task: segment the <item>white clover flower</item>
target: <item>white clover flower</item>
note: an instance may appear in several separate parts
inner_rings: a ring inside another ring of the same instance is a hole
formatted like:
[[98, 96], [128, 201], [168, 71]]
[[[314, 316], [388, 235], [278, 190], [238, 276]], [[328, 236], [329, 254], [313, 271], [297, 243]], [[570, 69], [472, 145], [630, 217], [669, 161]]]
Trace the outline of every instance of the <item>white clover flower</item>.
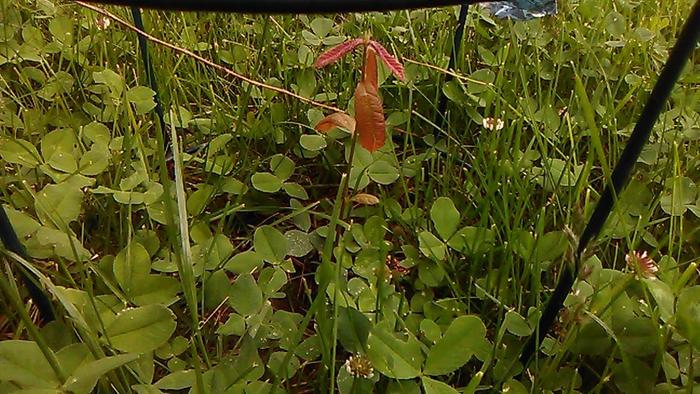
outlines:
[[344, 365], [348, 373], [354, 377], [358, 377], [366, 379], [370, 379], [374, 376], [373, 371], [373, 367], [370, 360], [363, 355], [357, 354], [358, 355], [353, 355], [348, 358]]
[[482, 123], [483, 127], [489, 130], [493, 130], [497, 131], [503, 129], [504, 125], [504, 121], [502, 119], [498, 119], [491, 117], [485, 117], [487, 118], [483, 118]]

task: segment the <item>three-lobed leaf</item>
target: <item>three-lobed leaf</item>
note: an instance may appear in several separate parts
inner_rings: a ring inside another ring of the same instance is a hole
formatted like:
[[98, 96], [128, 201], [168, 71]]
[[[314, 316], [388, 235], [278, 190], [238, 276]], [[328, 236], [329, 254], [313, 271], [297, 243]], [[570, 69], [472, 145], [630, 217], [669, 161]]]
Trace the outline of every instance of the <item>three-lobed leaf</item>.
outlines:
[[42, 223], [47, 224], [54, 224], [57, 226], [62, 226], [78, 219], [81, 209], [83, 193], [79, 187], [77, 187], [69, 182], [65, 181], [57, 184], [49, 184], [36, 194], [35, 207], [38, 216]]
[[269, 193], [274, 193], [280, 190], [283, 184], [283, 180], [276, 176], [276, 175], [269, 172], [257, 172], [251, 176], [251, 182], [254, 188], [262, 192]]
[[422, 253], [427, 257], [432, 258], [439, 260], [444, 260], [446, 256], [447, 252], [446, 245], [430, 232], [428, 231], [423, 231], [418, 234], [419, 244], [419, 248]]
[[271, 263], [280, 263], [285, 258], [289, 251], [289, 244], [287, 239], [280, 231], [273, 227], [268, 225], [263, 225], [254, 232], [253, 242], [255, 250], [260, 257]]
[[442, 337], [430, 350], [427, 357], [425, 365], [424, 372], [429, 375], [444, 375], [452, 372], [466, 364], [469, 360], [479, 349], [485, 341], [486, 335], [486, 329], [482, 321], [476, 316], [459, 316], [450, 325]]
[[275, 154], [277, 155], [272, 156], [270, 162], [270, 168], [273, 174], [282, 180], [287, 180], [293, 173], [295, 168], [295, 164], [291, 159], [284, 155], [280, 154]]

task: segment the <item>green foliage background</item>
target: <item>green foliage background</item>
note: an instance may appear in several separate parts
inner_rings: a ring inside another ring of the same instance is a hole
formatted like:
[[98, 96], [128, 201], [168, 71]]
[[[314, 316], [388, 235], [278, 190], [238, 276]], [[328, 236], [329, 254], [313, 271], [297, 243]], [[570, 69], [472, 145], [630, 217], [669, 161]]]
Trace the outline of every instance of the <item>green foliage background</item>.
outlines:
[[[536, 392], [695, 392], [700, 374], [700, 321], [697, 261], [700, 248], [700, 65], [696, 51], [664, 111], [628, 185], [596, 244], [589, 248], [584, 267], [555, 327], [526, 373], [516, 360], [564, 264], [570, 264], [575, 238], [591, 212], [691, 6], [692, 1], [561, 1], [558, 16], [525, 22], [496, 21], [479, 7], [471, 7], [463, 48], [450, 81], [445, 80], [457, 8], [327, 16], [258, 16], [144, 11], [148, 31], [154, 35], [257, 80], [348, 110], [362, 60], [358, 53], [324, 70], [314, 70], [313, 61], [324, 49], [367, 32], [403, 60], [408, 81], [399, 83], [382, 67], [380, 81], [390, 141], [376, 153], [352, 148], [353, 140], [341, 129], [321, 136], [312, 129], [325, 113], [293, 98], [243, 83], [171, 50], [150, 44], [168, 129], [158, 128], [153, 90], [148, 87], [134, 33], [77, 4], [46, 0], [0, 2], [0, 200], [32, 260], [2, 251], [0, 393], [178, 392], [207, 393], [328, 392], [446, 393], [483, 391]], [[19, 267], [24, 267], [49, 293], [61, 318], [45, 325], [13, 307], [25, 299], [26, 289], [16, 286]], [[654, 274], [624, 260], [633, 251], [646, 251], [659, 267]], [[179, 135], [174, 161], [163, 150], [163, 133]], [[379, 197], [376, 206], [351, 201], [359, 192]], [[448, 112], [437, 115], [437, 103], [443, 94], [449, 98]], [[504, 121], [502, 130], [483, 127], [489, 116]], [[588, 101], [598, 127], [591, 128], [584, 115]], [[127, 9], [109, 8], [129, 20]]]

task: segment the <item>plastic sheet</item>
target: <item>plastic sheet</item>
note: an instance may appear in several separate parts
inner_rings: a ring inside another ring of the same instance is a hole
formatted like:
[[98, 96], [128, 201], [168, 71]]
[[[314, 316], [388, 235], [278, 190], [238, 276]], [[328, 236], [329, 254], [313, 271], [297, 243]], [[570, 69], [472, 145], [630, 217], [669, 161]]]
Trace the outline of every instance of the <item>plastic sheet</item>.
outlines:
[[527, 20], [556, 14], [557, 10], [556, 0], [519, 0], [515, 1], [500, 1], [481, 4], [483, 8], [487, 8], [496, 17], [502, 19], [523, 20]]

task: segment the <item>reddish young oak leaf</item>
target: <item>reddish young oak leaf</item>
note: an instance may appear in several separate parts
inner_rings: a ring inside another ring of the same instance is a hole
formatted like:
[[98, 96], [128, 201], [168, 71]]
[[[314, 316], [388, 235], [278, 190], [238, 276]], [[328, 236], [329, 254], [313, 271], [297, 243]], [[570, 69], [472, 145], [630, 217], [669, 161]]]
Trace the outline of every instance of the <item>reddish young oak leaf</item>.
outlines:
[[362, 38], [355, 38], [342, 43], [328, 50], [320, 55], [314, 64], [315, 68], [320, 68], [337, 61], [358, 46], [363, 45], [373, 48], [382, 60], [396, 77], [403, 81], [405, 80], [405, 74], [402, 64], [383, 47], [379, 42]]
[[363, 79], [358, 84], [355, 91], [355, 109], [356, 129], [359, 134], [359, 139], [361, 146], [371, 152], [375, 151], [383, 146], [385, 142], [385, 123], [381, 99], [379, 98], [377, 90], [371, 83]]
[[393, 56], [379, 43], [373, 40], [369, 40], [369, 46], [376, 50], [377, 54], [388, 67], [396, 77], [402, 81], [406, 80], [403, 67], [401, 63]]
[[378, 82], [377, 63], [376, 59], [377, 55], [375, 50], [372, 47], [368, 46], [365, 51], [365, 59], [363, 73], [363, 80], [372, 86], [375, 92], [378, 91]]
[[315, 130], [319, 132], [326, 133], [335, 127], [340, 127], [345, 129], [351, 133], [354, 133], [356, 126], [356, 120], [348, 114], [340, 112], [336, 112], [327, 116], [323, 119], [315, 126]]
[[323, 53], [319, 56], [314, 64], [315, 68], [320, 68], [335, 62], [351, 51], [358, 46], [366, 42], [361, 38], [356, 38], [351, 40], [346, 41], [330, 49]]

